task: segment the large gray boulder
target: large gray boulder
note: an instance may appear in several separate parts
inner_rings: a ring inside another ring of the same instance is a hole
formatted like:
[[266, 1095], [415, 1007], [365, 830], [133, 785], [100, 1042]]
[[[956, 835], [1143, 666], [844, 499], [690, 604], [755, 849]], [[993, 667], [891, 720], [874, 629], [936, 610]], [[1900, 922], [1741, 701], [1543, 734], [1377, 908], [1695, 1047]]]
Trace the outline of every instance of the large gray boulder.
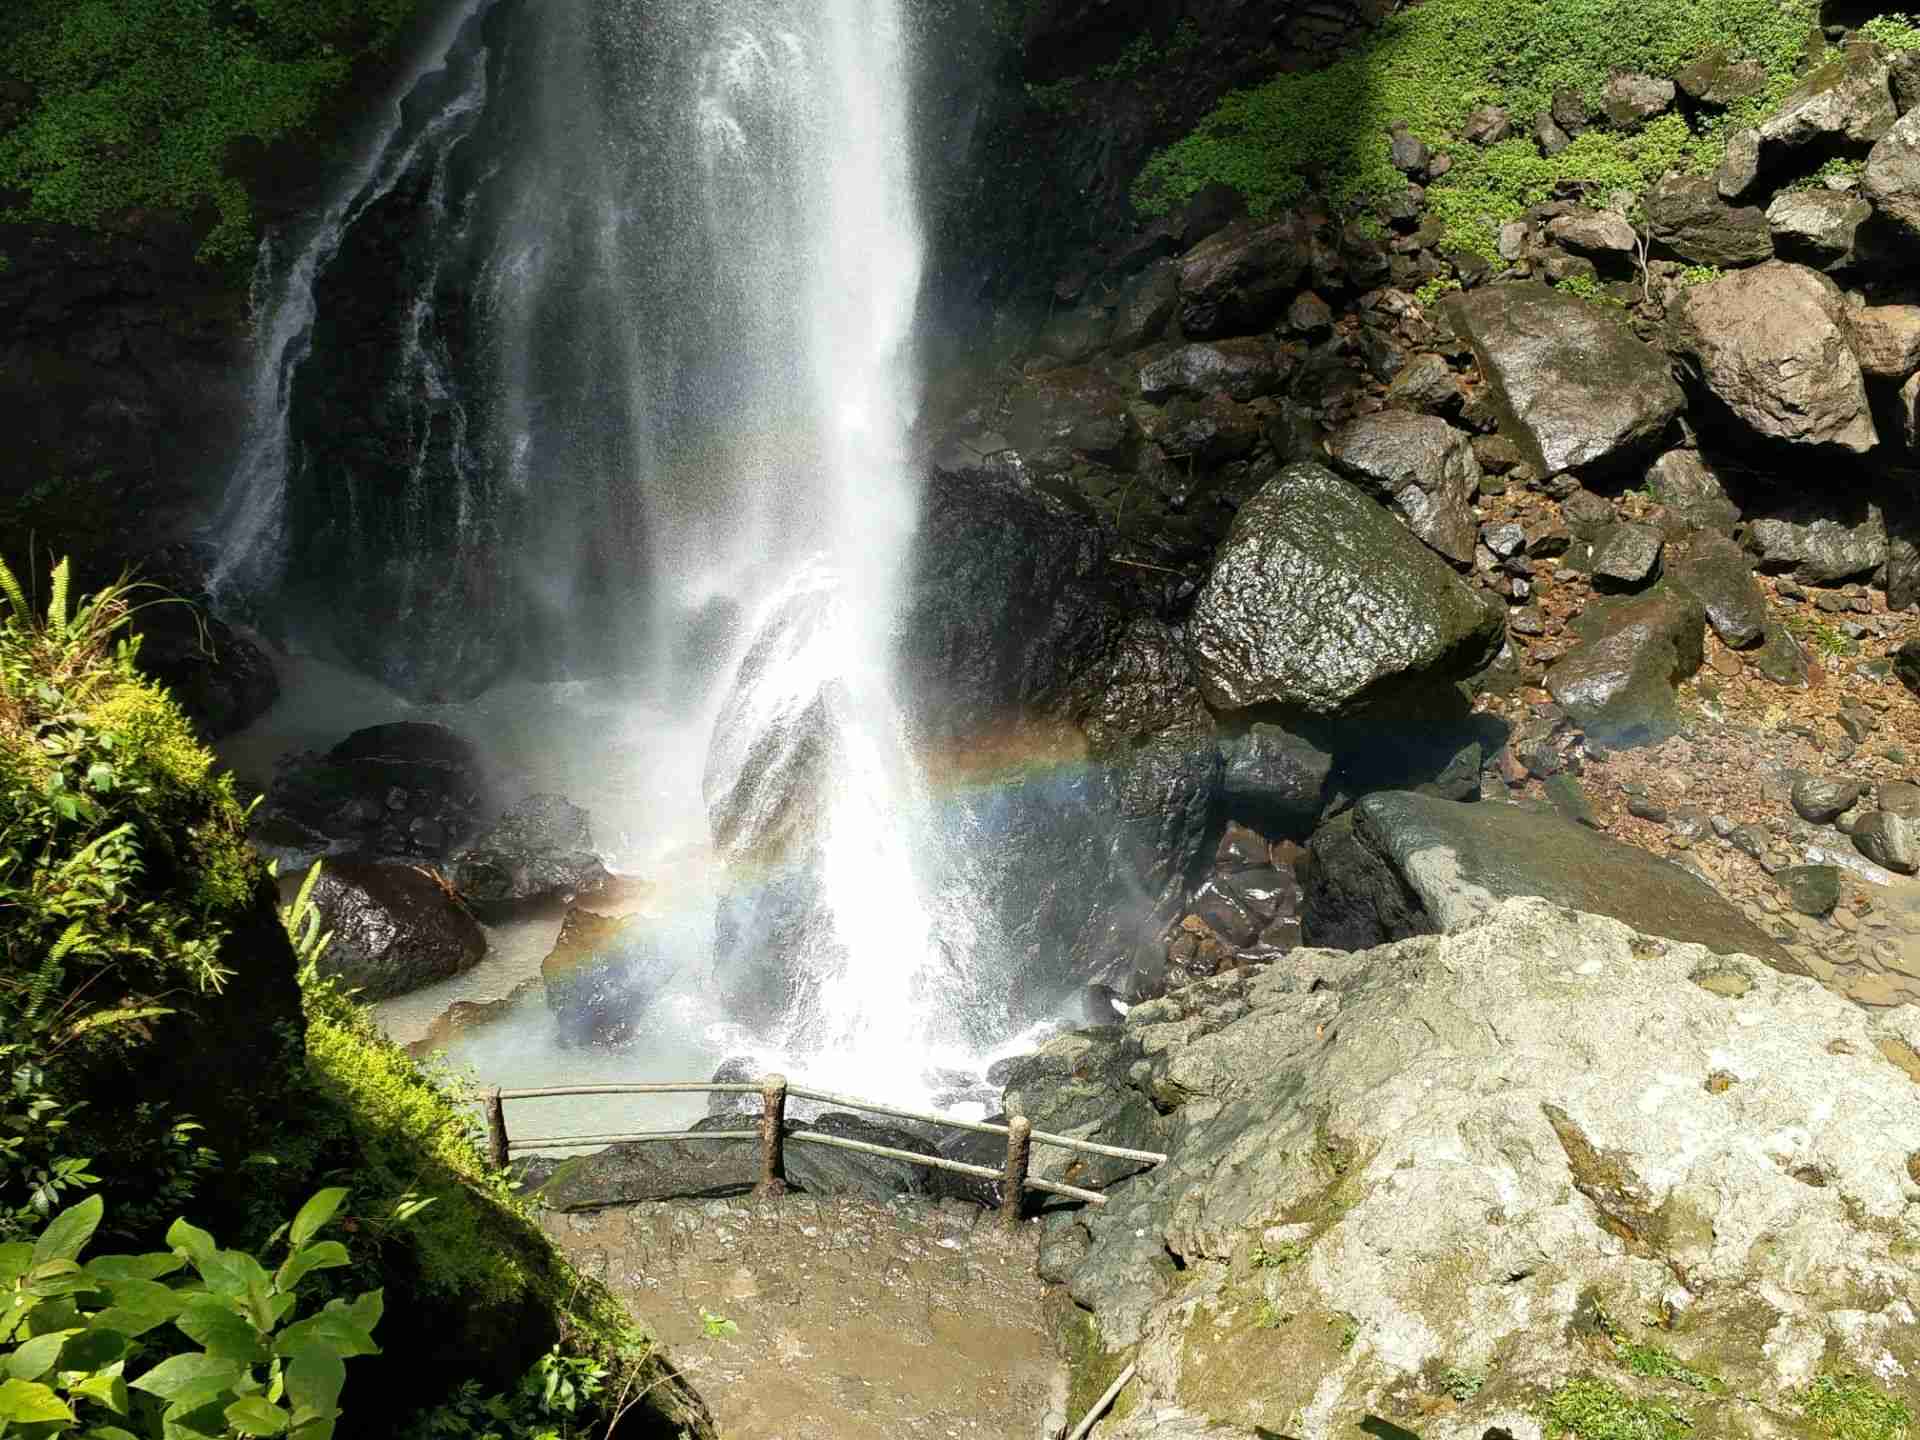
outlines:
[[1784, 951], [1692, 872], [1548, 811], [1510, 804], [1461, 804], [1411, 792], [1382, 792], [1369, 796], [1313, 836], [1303, 902], [1306, 942], [1356, 948], [1414, 934], [1457, 931], [1475, 923], [1504, 899], [1540, 895], [1554, 903], [1629, 920], [1644, 930], [1725, 952], [1756, 955], [1786, 969], [1796, 965]]
[[1882, 305], [1845, 310], [1848, 332], [1854, 352], [1864, 373], [1874, 378], [1903, 381], [1920, 368], [1920, 305]]
[[1158, 403], [1179, 395], [1202, 399], [1221, 393], [1242, 404], [1274, 391], [1281, 375], [1271, 347], [1259, 339], [1238, 339], [1207, 343], [1191, 343], [1143, 367], [1138, 374], [1143, 397]]
[[589, 813], [557, 794], [531, 795], [505, 813], [457, 862], [452, 879], [458, 892], [484, 914], [509, 911], [515, 907], [558, 897], [569, 899], [594, 895], [611, 881], [594, 848]]
[[1180, 324], [1186, 336], [1197, 338], [1248, 333], [1262, 329], [1282, 311], [1296, 289], [1311, 256], [1306, 231], [1297, 217], [1289, 216], [1260, 226], [1241, 220], [1196, 245], [1180, 262]]
[[1830, 279], [1804, 266], [1774, 261], [1686, 290], [1677, 305], [1673, 333], [1675, 348], [1692, 360], [1706, 385], [1740, 422], [1763, 438], [1805, 445], [1833, 445], [1861, 454], [1878, 443], [1860, 366], [1849, 343], [1843, 295]]
[[1857, 194], [1823, 189], [1803, 189], [1781, 191], [1767, 207], [1766, 219], [1773, 238], [1774, 250], [1784, 259], [1802, 262], [1827, 270], [1839, 269], [1853, 260], [1856, 234], [1872, 213], [1871, 206]]
[[1645, 483], [1664, 510], [1669, 523], [1681, 529], [1700, 529], [1729, 535], [1742, 517], [1739, 507], [1731, 500], [1714, 469], [1694, 450], [1674, 450], [1662, 455], [1647, 469]]
[[1583, 642], [1548, 668], [1544, 682], [1555, 699], [1590, 736], [1607, 744], [1631, 746], [1653, 743], [1676, 732], [1680, 724], [1673, 687], [1699, 669], [1703, 659], [1704, 608], [1692, 594], [1668, 585], [1643, 594], [1590, 604], [1572, 626]]
[[1810, 73], [1758, 129], [1763, 166], [1790, 162], [1793, 152], [1809, 146], [1823, 147], [1843, 142], [1869, 146], [1894, 128], [1897, 113], [1890, 84], [1890, 72], [1886, 58], [1873, 45], [1851, 45]]
[[1752, 575], [1752, 562], [1741, 546], [1722, 534], [1699, 534], [1690, 536], [1668, 548], [1665, 574], [1674, 587], [1694, 597], [1702, 605], [1709, 623], [1727, 646], [1744, 649], [1762, 640], [1768, 617], [1767, 600]]
[[1863, 176], [1863, 190], [1877, 211], [1911, 231], [1920, 231], [1920, 107], [1907, 112], [1871, 150]]
[[1801, 505], [1752, 518], [1744, 533], [1744, 541], [1758, 568], [1769, 573], [1785, 573], [1807, 584], [1827, 585], [1871, 573], [1888, 559], [1888, 538], [1882, 510], [1869, 502], [1855, 501], [1851, 504]]
[[1471, 508], [1483, 474], [1473, 453], [1470, 436], [1436, 417], [1389, 410], [1358, 418], [1330, 438], [1327, 451], [1337, 470], [1393, 506], [1420, 539], [1457, 565], [1471, 563], [1478, 531]]
[[1537, 1435], [1604, 1415], [1610, 1435], [1828, 1435], [1837, 1395], [1849, 1414], [1888, 1416], [1887, 1440], [1920, 1399], [1920, 1327], [1911, 1304], [1912, 1255], [1920, 1244], [1920, 1111], [1914, 1086], [1920, 1009], [1867, 1013], [1805, 979], [1528, 897], [1496, 906], [1475, 928], [1354, 953], [1296, 950], [1282, 967], [1204, 982], [1134, 1009], [1106, 1046], [1139, 1059], [1129, 1079], [1167, 1114], [1169, 1162], [1111, 1190], [1108, 1207], [1083, 1218], [1092, 1245], [1068, 1276], [1102, 1343], [1138, 1363], [1120, 1436], [1402, 1436], [1412, 1424], [1425, 1440]]
[[1684, 398], [1663, 356], [1644, 344], [1603, 308], [1535, 283], [1492, 285], [1451, 297], [1447, 304], [1456, 329], [1468, 339], [1491, 389], [1504, 431], [1541, 475], [1603, 467], [1653, 444], [1683, 407]]
[[1197, 600], [1188, 628], [1189, 646], [1201, 692], [1217, 711], [1275, 704], [1332, 714], [1414, 679], [1458, 679], [1487, 661], [1500, 641], [1501, 617], [1386, 510], [1352, 485], [1315, 464], [1290, 465], [1241, 509]]

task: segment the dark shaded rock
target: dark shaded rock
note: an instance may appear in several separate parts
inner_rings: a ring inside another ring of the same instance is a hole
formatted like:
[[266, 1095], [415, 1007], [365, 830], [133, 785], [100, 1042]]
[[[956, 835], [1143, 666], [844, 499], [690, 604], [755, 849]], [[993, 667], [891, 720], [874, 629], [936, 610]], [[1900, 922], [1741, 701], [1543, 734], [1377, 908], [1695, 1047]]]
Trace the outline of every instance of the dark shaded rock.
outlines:
[[1543, 154], [1550, 158], [1559, 154], [1571, 144], [1571, 138], [1548, 111], [1543, 111], [1536, 118], [1534, 124], [1534, 136], [1536, 143]]
[[1920, 640], [1907, 640], [1895, 651], [1892, 658], [1894, 675], [1907, 689], [1920, 696]]
[[1328, 440], [1328, 454], [1339, 471], [1391, 505], [1420, 539], [1454, 563], [1464, 565], [1471, 561], [1475, 536], [1471, 507], [1482, 476], [1468, 435], [1435, 417], [1388, 410], [1355, 420]]
[[1920, 368], [1920, 305], [1883, 305], [1846, 309], [1843, 313], [1853, 350], [1863, 372], [1874, 378], [1903, 381]]
[[1794, 810], [1802, 819], [1814, 824], [1830, 824], [1855, 805], [1867, 789], [1861, 781], [1835, 780], [1812, 776], [1802, 776], [1793, 783], [1790, 799]]
[[1245, 734], [1223, 741], [1224, 767], [1223, 802], [1229, 814], [1261, 827], [1262, 832], [1301, 839], [1310, 833], [1323, 811], [1328, 784], [1334, 768], [1334, 756], [1313, 741], [1272, 724], [1255, 723]]
[[1179, 304], [1179, 268], [1172, 260], [1164, 260], [1155, 263], [1128, 280], [1117, 299], [1109, 342], [1116, 352], [1124, 354], [1153, 343], [1163, 336]]
[[1724, 202], [1711, 177], [1670, 173], [1651, 188], [1645, 201], [1650, 231], [1655, 241], [1672, 254], [1691, 263], [1729, 268], [1757, 263], [1773, 258], [1773, 240], [1766, 213], [1755, 206], [1733, 208]]
[[575, 906], [568, 910], [552, 951], [542, 960], [543, 991], [563, 1045], [624, 1043], [674, 971], [669, 949], [655, 922], [643, 917], [609, 918]]
[[441, 858], [472, 833], [484, 794], [479, 759], [469, 744], [445, 726], [424, 722], [399, 722], [357, 731], [325, 754], [302, 752], [281, 759], [265, 799], [254, 812], [249, 833], [255, 847], [290, 871], [306, 868], [315, 859]]
[[1138, 442], [1138, 431], [1127, 409], [1128, 396], [1117, 385], [1095, 369], [1069, 368], [1026, 377], [1010, 394], [1006, 434], [1028, 467], [1041, 474], [1061, 474], [1071, 469], [1077, 457], [1083, 456], [1116, 466], [1129, 463]]
[[1083, 687], [1086, 697], [1076, 716], [1097, 754], [1121, 753], [1139, 741], [1154, 737], [1187, 739], [1198, 745], [1211, 744], [1214, 726], [1200, 693], [1185, 646], [1171, 628], [1157, 619], [1139, 616], [1127, 628], [1108, 658], [1089, 675]]
[[1827, 585], [1870, 573], [1887, 559], [1887, 537], [1883, 518], [1877, 506], [1866, 505], [1864, 515], [1855, 507], [1853, 516], [1831, 514], [1832, 507], [1804, 504], [1789, 511], [1752, 518], [1743, 535], [1745, 548], [1756, 557], [1757, 568], [1769, 573], [1786, 573], [1806, 584]]
[[271, 707], [281, 694], [277, 675], [266, 652], [245, 634], [188, 604], [169, 603], [140, 607], [129, 628], [140, 637], [138, 669], [167, 688], [206, 740], [215, 740], [245, 728]]
[[1627, 747], [1655, 742], [1677, 732], [1681, 721], [1674, 700], [1674, 686], [1698, 669], [1703, 659], [1702, 634], [1706, 620], [1699, 600], [1665, 585], [1640, 596], [1599, 602], [1588, 607], [1574, 626], [1584, 642], [1549, 668], [1544, 681], [1554, 698], [1589, 735], [1605, 744]]
[[1920, 823], [1886, 810], [1876, 810], [1854, 824], [1850, 833], [1856, 849], [1870, 861], [1897, 874], [1911, 875], [1920, 869], [1920, 836], [1916, 836], [1916, 826]]
[[1124, 630], [1123, 612], [1105, 579], [1105, 541], [1094, 523], [1008, 479], [960, 478], [934, 473], [926, 488], [903, 609], [897, 658], [917, 733], [929, 744], [988, 734], [1008, 722], [1060, 713], [1080, 681], [1105, 660]]
[[1310, 335], [1322, 334], [1331, 328], [1333, 317], [1332, 308], [1325, 300], [1311, 291], [1302, 291], [1289, 305], [1286, 317], [1288, 328], [1300, 333]]
[[1752, 575], [1751, 562], [1741, 547], [1723, 535], [1705, 534], [1689, 537], [1668, 547], [1665, 576], [1677, 588], [1695, 597], [1704, 608], [1709, 623], [1725, 644], [1740, 650], [1758, 643], [1763, 635], [1768, 614], [1766, 599]]
[[1738, 101], [1759, 93], [1767, 84], [1765, 65], [1753, 60], [1729, 60], [1724, 51], [1716, 49], [1685, 67], [1674, 76], [1677, 89], [1695, 103], [1723, 109]]
[[1843, 873], [1840, 867], [1831, 865], [1805, 865], [1789, 867], [1778, 872], [1776, 878], [1796, 911], [1811, 916], [1820, 917], [1830, 914], [1837, 906], [1840, 898]]
[[594, 851], [589, 814], [557, 794], [530, 796], [504, 814], [458, 861], [453, 872], [454, 887], [481, 913], [554, 897], [571, 898], [591, 896], [611, 880]]
[[1307, 943], [1356, 949], [1418, 933], [1451, 933], [1470, 926], [1507, 898], [1534, 894], [1561, 906], [1615, 917], [1647, 933], [1704, 945], [1718, 952], [1750, 954], [1792, 974], [1804, 972], [1785, 952], [1699, 878], [1648, 853], [1552, 814], [1512, 805], [1451, 803], [1400, 791], [1369, 795], [1346, 817], [1318, 831], [1309, 847], [1304, 905]]
[[1465, 400], [1460, 386], [1445, 358], [1432, 354], [1413, 356], [1388, 385], [1387, 401], [1391, 405], [1415, 411], [1437, 414], [1456, 414]]
[[1764, 634], [1762, 644], [1753, 655], [1753, 662], [1763, 676], [1774, 683], [1793, 688], [1803, 687], [1809, 683], [1808, 662], [1798, 642], [1784, 626], [1769, 621]]
[[1779, 257], [1828, 270], [1839, 269], [1853, 260], [1856, 232], [1872, 213], [1871, 206], [1856, 194], [1820, 189], [1783, 190], [1768, 206], [1765, 214]]
[[1542, 476], [1606, 465], [1654, 442], [1681, 409], [1684, 399], [1663, 358], [1600, 308], [1535, 283], [1493, 285], [1449, 298], [1447, 309], [1456, 329], [1470, 341], [1499, 409], [1503, 430]]
[[1619, 128], [1632, 128], [1664, 113], [1673, 105], [1677, 88], [1673, 81], [1642, 74], [1616, 72], [1609, 77], [1602, 94], [1602, 108], [1611, 124]]
[[1177, 398], [1167, 406], [1164, 419], [1151, 434], [1168, 459], [1205, 471], [1244, 457], [1256, 446], [1262, 433], [1258, 412], [1217, 395], [1203, 399]]
[[1741, 518], [1741, 511], [1728, 496], [1717, 475], [1695, 450], [1675, 450], [1662, 455], [1649, 467], [1645, 481], [1658, 502], [1681, 528], [1705, 530], [1729, 536]]
[[1556, 124], [1570, 136], [1577, 137], [1592, 125], [1593, 113], [1583, 92], [1575, 87], [1564, 87], [1553, 92], [1549, 113]]
[[1180, 262], [1180, 323], [1189, 338], [1256, 332], [1270, 323], [1281, 311], [1297, 286], [1309, 260], [1304, 228], [1295, 216], [1260, 225], [1239, 221], [1196, 246]]
[[1044, 323], [1036, 340], [1036, 347], [1042, 353], [1068, 364], [1080, 364], [1107, 346], [1115, 328], [1115, 310], [1105, 305], [1084, 304], [1077, 307], [1057, 311]]
[[1418, 178], [1425, 175], [1432, 156], [1431, 148], [1401, 127], [1392, 134], [1389, 146], [1389, 159], [1394, 168], [1412, 177]]
[[332, 939], [318, 961], [318, 971], [371, 1002], [411, 992], [469, 969], [483, 958], [487, 943], [480, 927], [430, 871], [405, 865], [377, 865], [346, 861], [326, 865], [314, 887], [311, 899]]
[[1803, 266], [1774, 261], [1687, 289], [1677, 303], [1673, 331], [1675, 347], [1692, 359], [1709, 389], [1747, 427], [1763, 438], [1808, 445], [1836, 445], [1857, 453], [1871, 449], [1877, 440], [1860, 368], [1846, 337], [1844, 298], [1831, 280]]
[[1263, 928], [1261, 920], [1235, 895], [1224, 890], [1212, 881], [1208, 881], [1194, 894], [1190, 910], [1209, 930], [1236, 949], [1252, 943]]
[[1321, 713], [1333, 713], [1413, 677], [1454, 678], [1470, 672], [1490, 657], [1502, 629], [1500, 617], [1387, 512], [1346, 482], [1315, 465], [1290, 466], [1241, 509], [1189, 621], [1189, 643], [1202, 692], [1216, 709], [1230, 710], [1265, 704], [1290, 705]]
[[1274, 391], [1281, 377], [1271, 348], [1260, 340], [1245, 339], [1189, 344], [1139, 371], [1140, 393], [1150, 401], [1160, 402], [1178, 394], [1199, 398], [1222, 394], [1243, 403]]
[[1644, 525], [1620, 523], [1603, 527], [1595, 538], [1591, 571], [1598, 589], [1635, 589], [1650, 583], [1660, 559], [1664, 538], [1657, 528]]

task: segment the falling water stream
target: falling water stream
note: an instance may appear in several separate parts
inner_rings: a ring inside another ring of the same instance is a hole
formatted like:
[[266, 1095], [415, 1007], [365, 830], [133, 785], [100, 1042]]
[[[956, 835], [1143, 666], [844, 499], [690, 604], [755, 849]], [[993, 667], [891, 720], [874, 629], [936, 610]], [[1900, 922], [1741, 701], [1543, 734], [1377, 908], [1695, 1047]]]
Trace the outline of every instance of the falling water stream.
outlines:
[[[620, 1051], [560, 1050], [538, 998], [453, 1048], [492, 1083], [704, 1075], [720, 1057], [743, 1054], [833, 1087], [926, 1104], [940, 1098], [939, 1070], [974, 1072], [1010, 1037], [967, 1017], [979, 936], [941, 851], [888, 662], [919, 496], [906, 442], [918, 395], [912, 330], [923, 262], [911, 160], [909, 44], [895, 0], [470, 0], [451, 12], [341, 192], [293, 246], [262, 249], [253, 423], [220, 525], [222, 587], [272, 613], [296, 659], [284, 703], [228, 752], [263, 778], [271, 752], [400, 715], [448, 720], [524, 790], [559, 790], [590, 809], [610, 865], [658, 881], [646, 908], [668, 955], [659, 990]], [[556, 912], [498, 932], [484, 971], [386, 1007], [402, 1032], [452, 997], [493, 998], [527, 973], [557, 926]], [[726, 1005], [727, 982], [758, 984], [770, 926], [779, 929], [783, 1000], [772, 1017], [748, 1022]], [[560, 1125], [602, 1129], [572, 1110]]]

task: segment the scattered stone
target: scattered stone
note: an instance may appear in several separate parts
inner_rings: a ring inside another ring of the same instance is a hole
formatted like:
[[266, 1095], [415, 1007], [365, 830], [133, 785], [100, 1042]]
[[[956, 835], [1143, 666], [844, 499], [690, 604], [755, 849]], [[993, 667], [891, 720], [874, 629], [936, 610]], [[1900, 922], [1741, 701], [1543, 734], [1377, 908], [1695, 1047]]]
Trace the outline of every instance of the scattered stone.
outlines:
[[1857, 849], [1869, 860], [1885, 869], [1901, 875], [1913, 875], [1920, 869], [1920, 843], [1916, 843], [1916, 821], [1885, 810], [1878, 810], [1862, 818], [1852, 829], [1851, 836]]
[[1769, 621], [1760, 647], [1752, 653], [1754, 664], [1763, 677], [1776, 684], [1791, 688], [1800, 688], [1810, 684], [1810, 672], [1808, 662], [1798, 642], [1784, 626]]
[[1908, 690], [1920, 696], [1920, 638], [1904, 642], [1895, 652], [1892, 658], [1894, 675]]
[[1547, 234], [1553, 242], [1576, 254], [1598, 259], [1616, 258], [1633, 253], [1638, 243], [1637, 231], [1617, 212], [1584, 210], [1557, 217], [1547, 225]]
[[1606, 526], [1595, 539], [1592, 561], [1592, 572], [1597, 587], [1604, 589], [1635, 589], [1649, 583], [1659, 562], [1664, 540], [1660, 531], [1652, 526], [1622, 523]]
[[1457, 414], [1463, 406], [1464, 397], [1460, 385], [1446, 361], [1439, 355], [1423, 354], [1412, 357], [1387, 386], [1388, 405], [1435, 414]]
[[1541, 476], [1600, 467], [1651, 444], [1680, 411], [1685, 401], [1663, 358], [1600, 308], [1536, 283], [1492, 285], [1449, 298], [1448, 311], [1457, 331], [1469, 340], [1492, 392], [1504, 432]]
[[1903, 381], [1920, 369], [1920, 305], [1884, 305], [1848, 309], [1844, 312], [1853, 348], [1863, 373], [1876, 378]]
[[1571, 138], [1557, 123], [1550, 112], [1543, 111], [1536, 118], [1534, 126], [1534, 138], [1542, 153], [1550, 158], [1558, 155], [1571, 144]]
[[1865, 791], [1865, 785], [1858, 781], [1825, 779], [1813, 776], [1802, 776], [1794, 782], [1791, 792], [1791, 804], [1802, 819], [1814, 824], [1830, 824], [1855, 805]]
[[1754, 206], [1733, 208], [1724, 201], [1710, 177], [1676, 173], [1667, 174], [1646, 193], [1645, 204], [1652, 238], [1675, 256], [1690, 263], [1728, 268], [1759, 263], [1773, 257], [1773, 240], [1766, 213]]
[[1642, 794], [1631, 796], [1628, 801], [1627, 809], [1631, 816], [1656, 824], [1665, 824], [1669, 813], [1665, 807], [1651, 800]]
[[1463, 565], [1472, 561], [1475, 532], [1470, 506], [1482, 476], [1468, 436], [1436, 417], [1390, 410], [1357, 419], [1328, 440], [1328, 454], [1339, 471], [1391, 505], [1419, 538], [1448, 559]]
[[1880, 809], [1910, 820], [1920, 820], [1920, 785], [1902, 781], [1883, 782], [1878, 789], [1877, 800]]
[[[1229, 813], [1248, 819], [1273, 835], [1304, 838], [1320, 818], [1335, 756], [1306, 738], [1273, 724], [1255, 723], [1244, 735], [1224, 740], [1221, 746], [1225, 760], [1223, 797]], [[1261, 863], [1265, 864], [1265, 845], [1261, 845]]]
[[1394, 168], [1411, 177], [1419, 177], [1425, 174], [1433, 154], [1426, 144], [1400, 126], [1392, 135], [1390, 142], [1390, 162]]
[[[1676, 838], [1690, 842], [1703, 839], [1714, 828], [1712, 818], [1696, 806], [1680, 806], [1672, 811], [1667, 820], [1668, 828]], [[1729, 835], [1733, 827], [1729, 827]]]
[[1867, 197], [1879, 212], [1911, 231], [1920, 231], [1920, 109], [1912, 109], [1872, 148], [1863, 175], [1863, 186]]
[[1616, 73], [1610, 76], [1603, 90], [1602, 107], [1611, 124], [1620, 128], [1632, 128], [1665, 113], [1674, 103], [1677, 88], [1673, 81], [1636, 73]]
[[1545, 677], [1547, 690], [1578, 724], [1602, 743], [1626, 748], [1653, 743], [1678, 732], [1680, 723], [1673, 687], [1699, 669], [1704, 657], [1703, 634], [1705, 615], [1697, 599], [1664, 585], [1642, 595], [1593, 603], [1573, 624], [1584, 643], [1551, 666]]
[[1232, 339], [1187, 345], [1139, 370], [1139, 386], [1144, 399], [1158, 403], [1179, 395], [1202, 399], [1221, 393], [1242, 404], [1274, 391], [1281, 377], [1272, 350], [1258, 339]]
[[1830, 279], [1803, 266], [1772, 261], [1686, 290], [1676, 306], [1675, 346], [1694, 361], [1711, 391], [1756, 434], [1766, 438], [1802, 444], [1832, 444], [1862, 454], [1878, 443], [1859, 365], [1846, 341], [1844, 297]]
[[1768, 617], [1766, 598], [1752, 574], [1751, 563], [1741, 547], [1722, 534], [1692, 535], [1668, 548], [1664, 573], [1674, 586], [1694, 596], [1703, 605], [1708, 621], [1726, 645], [1741, 650], [1761, 642]]
[[1556, 124], [1570, 136], [1577, 137], [1592, 125], [1593, 113], [1583, 92], [1576, 87], [1564, 87], [1555, 91], [1551, 100], [1550, 113]]
[[1312, 291], [1301, 291], [1290, 304], [1287, 314], [1287, 323], [1290, 329], [1303, 334], [1322, 334], [1331, 328], [1333, 317], [1332, 306]]
[[1514, 131], [1509, 112], [1503, 107], [1492, 105], [1482, 105], [1469, 112], [1462, 131], [1463, 137], [1468, 143], [1483, 146], [1497, 144], [1511, 137]]
[[1736, 201], [1748, 192], [1758, 180], [1760, 157], [1760, 142], [1758, 130], [1747, 129], [1736, 132], [1729, 138], [1725, 155], [1714, 176], [1715, 189], [1723, 200]]
[[1308, 248], [1299, 220], [1291, 217], [1260, 226], [1239, 220], [1194, 247], [1180, 262], [1180, 324], [1188, 338], [1203, 339], [1218, 335], [1245, 334], [1262, 330], [1282, 311], [1296, 291], [1308, 261]]
[[1789, 867], [1778, 872], [1775, 876], [1795, 910], [1807, 916], [1825, 917], [1834, 911], [1840, 900], [1843, 871], [1839, 867], [1830, 865], [1802, 865]]
[[1874, 46], [1851, 45], [1808, 75], [1760, 127], [1758, 134], [1764, 164], [1788, 163], [1791, 152], [1810, 145], [1829, 145], [1842, 140], [1857, 145], [1874, 144], [1894, 128], [1896, 117], [1887, 62]]
[[1754, 60], [1731, 61], [1723, 51], [1716, 49], [1680, 70], [1675, 77], [1677, 90], [1696, 103], [1722, 109], [1761, 92], [1768, 83], [1764, 65]]
[[1497, 605], [1484, 604], [1448, 567], [1384, 509], [1351, 485], [1316, 465], [1290, 465], [1240, 510], [1189, 621], [1189, 646], [1202, 691], [1216, 710], [1233, 710], [1260, 704], [1288, 704], [1321, 713], [1335, 712], [1390, 682], [1421, 675], [1443, 678], [1467, 674], [1492, 656], [1504, 627]]
[[1745, 548], [1756, 557], [1758, 568], [1769, 573], [1785, 571], [1804, 584], [1829, 585], [1871, 573], [1887, 560], [1887, 539], [1884, 521], [1878, 506], [1868, 505], [1859, 519], [1851, 523], [1831, 513], [1832, 508], [1809, 505], [1791, 512], [1754, 517], [1744, 535]]
[[1173, 260], [1161, 259], [1128, 280], [1121, 291], [1114, 309], [1113, 326], [1109, 342], [1115, 353], [1130, 353], [1158, 341], [1165, 332], [1177, 309], [1179, 296], [1179, 268]]
[[1673, 450], [1659, 457], [1648, 469], [1645, 481], [1672, 521], [1681, 528], [1713, 531], [1724, 535], [1731, 534], [1742, 514], [1727, 494], [1716, 474], [1696, 450]]

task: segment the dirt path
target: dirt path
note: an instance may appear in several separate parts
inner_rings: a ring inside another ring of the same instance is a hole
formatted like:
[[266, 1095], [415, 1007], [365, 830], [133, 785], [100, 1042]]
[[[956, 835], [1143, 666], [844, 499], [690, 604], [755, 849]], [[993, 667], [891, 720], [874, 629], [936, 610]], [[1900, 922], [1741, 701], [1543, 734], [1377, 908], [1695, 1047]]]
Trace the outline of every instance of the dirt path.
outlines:
[[[1066, 1370], [1042, 1319], [1041, 1286], [1034, 1273], [1037, 1226], [1009, 1239], [970, 1206], [795, 1196], [776, 1202], [731, 1201], [652, 1203], [574, 1214], [548, 1214], [542, 1223], [578, 1265], [605, 1282], [664, 1341], [709, 1405], [726, 1440], [910, 1440], [914, 1437], [1042, 1440], [1065, 1420]], [[738, 1332], [711, 1336], [702, 1312], [732, 1321]]]

